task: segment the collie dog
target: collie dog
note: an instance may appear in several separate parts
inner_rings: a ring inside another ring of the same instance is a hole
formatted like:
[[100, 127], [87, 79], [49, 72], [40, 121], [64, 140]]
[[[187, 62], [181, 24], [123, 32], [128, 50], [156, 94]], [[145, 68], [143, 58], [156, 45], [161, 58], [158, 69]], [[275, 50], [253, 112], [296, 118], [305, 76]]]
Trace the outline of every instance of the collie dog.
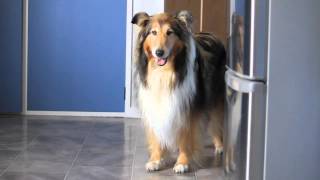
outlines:
[[137, 43], [135, 66], [135, 76], [137, 92], [137, 99], [142, 113], [142, 117], [145, 127], [150, 156], [149, 160], [146, 164], [146, 171], [153, 171], [159, 170], [164, 167], [169, 151], [178, 151], [178, 157], [173, 169], [175, 173], [183, 173], [189, 171], [193, 164], [198, 165], [202, 165], [203, 133], [206, 127], [210, 133], [216, 152], [222, 152], [223, 146], [222, 142], [224, 111], [224, 100], [225, 88], [224, 79], [226, 54], [222, 42], [212, 35], [208, 33], [193, 34], [191, 30], [192, 21], [192, 17], [190, 13], [186, 11], [181, 11], [175, 15], [171, 15], [167, 13], [163, 13], [151, 16], [144, 12], [141, 12], [134, 15], [132, 22], [140, 27]]

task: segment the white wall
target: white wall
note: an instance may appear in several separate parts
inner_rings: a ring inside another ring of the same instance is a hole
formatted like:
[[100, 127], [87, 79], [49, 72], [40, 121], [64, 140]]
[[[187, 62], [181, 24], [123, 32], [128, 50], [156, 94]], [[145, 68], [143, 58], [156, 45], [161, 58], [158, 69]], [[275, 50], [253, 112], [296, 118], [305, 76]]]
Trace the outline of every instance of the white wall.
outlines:
[[164, 0], [133, 0], [133, 11], [134, 15], [135, 13], [143, 11], [146, 12], [151, 15], [156, 13], [163, 12], [164, 10]]

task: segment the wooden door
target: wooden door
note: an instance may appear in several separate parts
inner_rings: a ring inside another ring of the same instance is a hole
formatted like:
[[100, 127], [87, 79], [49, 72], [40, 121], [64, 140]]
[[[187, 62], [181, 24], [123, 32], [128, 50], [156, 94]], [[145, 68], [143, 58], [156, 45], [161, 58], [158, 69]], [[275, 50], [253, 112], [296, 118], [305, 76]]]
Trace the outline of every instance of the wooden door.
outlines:
[[187, 10], [191, 12], [194, 20], [193, 29], [194, 32], [210, 32], [214, 34], [225, 43], [227, 38], [227, 24], [228, 20], [227, 15], [227, 0], [165, 0], [165, 12], [175, 13], [181, 10]]

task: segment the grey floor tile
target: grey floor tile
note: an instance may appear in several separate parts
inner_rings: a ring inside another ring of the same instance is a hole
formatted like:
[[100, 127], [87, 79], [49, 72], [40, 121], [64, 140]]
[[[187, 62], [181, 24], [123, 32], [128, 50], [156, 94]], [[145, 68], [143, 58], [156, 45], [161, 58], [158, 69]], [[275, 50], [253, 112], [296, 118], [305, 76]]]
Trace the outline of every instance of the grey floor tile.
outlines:
[[0, 173], [1, 175], [1, 171], [7, 169], [5, 168], [9, 167], [10, 163], [14, 160], [1, 160], [0, 163]]
[[56, 128], [51, 128], [45, 127], [47, 128], [39, 129], [33, 129], [29, 131], [31, 131], [39, 136], [58, 136], [75, 137], [84, 138], [86, 136], [90, 129], [86, 128], [80, 129], [74, 128], [76, 129], [72, 129]]
[[20, 151], [24, 150], [29, 146], [32, 141], [28, 142], [20, 142], [8, 144], [5, 145], [6, 149], [7, 150], [11, 150]]
[[63, 135], [70, 137], [82, 137], [86, 135], [93, 125], [93, 122], [87, 122], [67, 121], [46, 120], [41, 120], [47, 123], [35, 123], [35, 124], [31, 126], [30, 124], [29, 129], [29, 131], [41, 136], [65, 136]]
[[7, 150], [9, 148], [4, 144], [0, 144], [0, 150]]
[[17, 130], [10, 130], [10, 132], [0, 133], [0, 144], [8, 145], [12, 144], [21, 143], [28, 143], [32, 141], [36, 136], [35, 134], [31, 134], [28, 132], [24, 132]]
[[16, 161], [12, 162], [6, 171], [7, 172], [22, 172], [35, 173], [54, 174], [65, 174], [69, 168], [71, 164], [70, 163], [52, 162], [48, 161], [28, 160], [22, 161], [24, 160], [18, 160], [20, 161]]
[[91, 135], [92, 136], [97, 138], [101, 138], [104, 139], [108, 141], [118, 141], [122, 142], [126, 141], [130, 141], [134, 140], [135, 137], [133, 135], [127, 136], [126, 135], [124, 131], [115, 131], [109, 132], [105, 130], [101, 130], [95, 131], [94, 129]]
[[122, 149], [134, 149], [135, 145], [135, 141], [133, 140], [124, 141], [118, 140], [114, 140], [107, 138], [99, 136], [93, 135], [88, 137], [87, 137], [85, 142], [84, 145], [85, 148], [90, 147], [96, 147], [100, 146], [102, 148], [106, 148], [106, 149], [114, 147], [118, 147]]
[[77, 137], [59, 136], [52, 136], [49, 135], [45, 136], [40, 136], [35, 139], [30, 145], [31, 146], [36, 146], [41, 147], [39, 146], [50, 148], [54, 148], [58, 147], [68, 149], [77, 149], [81, 147], [83, 143], [84, 139], [84, 137]]
[[63, 180], [64, 176], [64, 174], [56, 174], [38, 173], [33, 173], [27, 172], [29, 173], [17, 172], [7, 172], [3, 174], [4, 175], [0, 177], [0, 180]]
[[125, 154], [133, 154], [135, 149], [134, 148], [134, 144], [130, 144], [122, 143], [123, 144], [106, 145], [104, 146], [100, 144], [98, 145], [84, 145], [81, 152], [86, 153], [108, 153], [117, 152], [121, 152]]
[[119, 151], [113, 151], [115, 152], [103, 153], [95, 153], [81, 152], [78, 157], [75, 164], [78, 165], [98, 166], [131, 166], [132, 164], [133, 158], [133, 154], [127, 154], [123, 152]]
[[52, 128], [56, 128], [61, 129], [59, 128], [66, 129], [88, 129], [95, 123], [91, 122], [74, 121], [61, 121], [47, 120], [46, 126]]
[[129, 180], [131, 176], [131, 167], [129, 166], [115, 167], [111, 167], [91, 166], [75, 166], [77, 167], [73, 167], [67, 177], [67, 180]]
[[136, 125], [129, 125], [123, 122], [120, 122], [116, 123], [99, 123], [95, 124], [95, 125], [92, 132], [93, 135], [100, 136], [112, 139], [113, 140], [117, 140], [124, 141], [134, 139], [136, 136], [137, 131], [136, 130]]
[[17, 158], [17, 160], [39, 160], [43, 161], [60, 162], [67, 162], [71, 163], [74, 159], [76, 155], [79, 150], [75, 148], [52, 147], [41, 146], [37, 145], [39, 146], [32, 146], [28, 148], [20, 154]]
[[4, 160], [9, 160], [13, 159], [18, 155], [20, 151], [12, 150], [0, 150], [0, 162]]
[[14, 128], [18, 128], [23, 126], [24, 122], [25, 121], [21, 118], [15, 118], [5, 117], [1, 117], [0, 120], [0, 131], [3, 130]]
[[135, 163], [134, 165], [138, 167], [142, 167], [143, 166], [144, 168], [145, 163], [148, 161], [149, 157], [148, 152], [143, 153], [141, 150], [140, 152], [136, 152], [135, 155], [134, 163]]
[[196, 173], [197, 179], [200, 180], [212, 180], [210, 179], [219, 180], [223, 180], [225, 179], [224, 172], [222, 168], [211, 168], [207, 169], [199, 169]]
[[1, 177], [1, 176], [4, 172], [6, 169], [0, 169], [0, 179]]
[[131, 134], [127, 131], [123, 132], [109, 132], [105, 130], [97, 130], [99, 131], [93, 130], [90, 134], [86, 139], [83, 149], [86, 150], [96, 152], [100, 150], [103, 150], [103, 152], [107, 151], [111, 151], [115, 150], [128, 152], [129, 151], [134, 151], [135, 147], [135, 136]]
[[114, 131], [120, 131], [124, 129], [125, 123], [126, 122], [120, 121], [118, 122], [114, 121], [112, 122], [99, 122], [95, 123], [94, 128], [95, 130], [99, 130]]

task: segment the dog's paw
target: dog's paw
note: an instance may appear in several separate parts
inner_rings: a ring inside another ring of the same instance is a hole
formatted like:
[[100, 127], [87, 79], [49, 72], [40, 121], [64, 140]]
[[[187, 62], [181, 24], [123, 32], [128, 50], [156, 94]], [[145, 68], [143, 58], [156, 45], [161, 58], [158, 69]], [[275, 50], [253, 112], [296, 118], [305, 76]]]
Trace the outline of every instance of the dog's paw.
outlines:
[[176, 164], [173, 169], [174, 172], [179, 174], [188, 172], [189, 170], [189, 165], [187, 164]]
[[226, 173], [231, 173], [236, 171], [236, 164], [232, 161], [233, 162], [229, 162], [225, 165], [225, 169], [224, 169]]
[[162, 168], [163, 162], [160, 160], [156, 161], [150, 161], [146, 163], [145, 167], [148, 172], [151, 172], [160, 170], [161, 166]]

